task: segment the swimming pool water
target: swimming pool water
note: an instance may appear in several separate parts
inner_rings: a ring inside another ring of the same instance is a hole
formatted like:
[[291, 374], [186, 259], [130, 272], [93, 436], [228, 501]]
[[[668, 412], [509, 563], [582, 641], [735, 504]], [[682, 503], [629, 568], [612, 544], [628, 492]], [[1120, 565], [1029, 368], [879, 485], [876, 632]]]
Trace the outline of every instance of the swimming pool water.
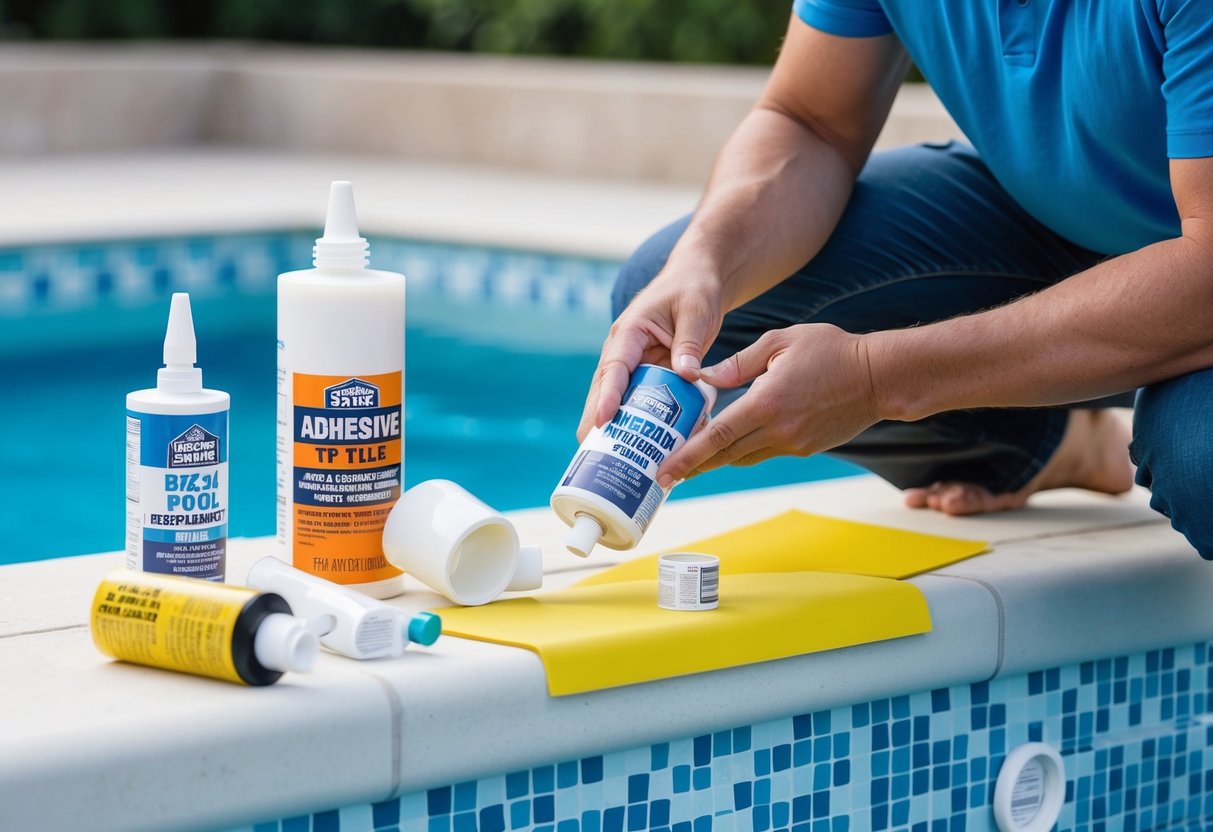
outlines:
[[[482, 293], [462, 297], [410, 277], [406, 344], [405, 485], [433, 478], [453, 479], [496, 508], [506, 510], [543, 505], [576, 447], [574, 433], [596, 358], [593, 348], [607, 331], [606, 315], [587, 314], [575, 320], [527, 305], [509, 307]], [[154, 288], [155, 296], [135, 305], [102, 298], [86, 306], [51, 313], [36, 308], [20, 320], [28, 329], [36, 320], [39, 344], [9, 342], [0, 353], [0, 376], [7, 391], [0, 413], [0, 436], [7, 437], [0, 519], [4, 532], [0, 564], [120, 549], [124, 541], [124, 394], [155, 383], [170, 291], [181, 288], [170, 280]], [[231, 393], [230, 535], [243, 536], [273, 535], [275, 511], [275, 300], [267, 291], [195, 294], [193, 305], [204, 384]], [[760, 466], [714, 472], [680, 486], [673, 498], [846, 475], [857, 471], [845, 463], [823, 458], [773, 460]]]

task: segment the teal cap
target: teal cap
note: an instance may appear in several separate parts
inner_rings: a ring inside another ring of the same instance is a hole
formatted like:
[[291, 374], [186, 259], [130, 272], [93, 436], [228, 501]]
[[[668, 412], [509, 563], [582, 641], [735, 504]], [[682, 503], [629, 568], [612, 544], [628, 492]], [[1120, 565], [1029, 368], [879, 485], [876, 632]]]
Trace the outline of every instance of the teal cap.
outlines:
[[438, 639], [442, 630], [441, 618], [437, 615], [429, 612], [418, 612], [410, 619], [407, 629], [407, 636], [410, 641], [425, 646], [430, 646]]

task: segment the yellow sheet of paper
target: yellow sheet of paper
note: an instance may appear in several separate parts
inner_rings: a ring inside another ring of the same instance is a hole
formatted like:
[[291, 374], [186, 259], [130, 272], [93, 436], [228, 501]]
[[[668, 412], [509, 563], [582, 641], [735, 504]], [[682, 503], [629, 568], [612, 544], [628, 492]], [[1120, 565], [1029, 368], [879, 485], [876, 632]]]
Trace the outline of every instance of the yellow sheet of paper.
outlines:
[[[767, 519], [670, 550], [711, 554], [721, 558], [721, 574], [821, 571], [901, 579], [942, 567], [985, 551], [988, 543], [930, 535], [810, 514], [796, 510], [791, 510]], [[578, 582], [578, 586], [591, 586], [623, 581], [656, 579], [657, 571], [657, 554], [630, 561], [602, 571]]]
[[523, 647], [537, 653], [545, 664], [549, 691], [554, 697], [764, 661], [926, 632], [932, 628], [925, 598], [915, 586], [890, 579], [821, 572], [776, 574], [733, 574], [721, 578], [719, 609], [699, 612], [669, 611], [656, 606], [656, 579], [579, 587], [478, 607], [442, 609], [444, 634]]

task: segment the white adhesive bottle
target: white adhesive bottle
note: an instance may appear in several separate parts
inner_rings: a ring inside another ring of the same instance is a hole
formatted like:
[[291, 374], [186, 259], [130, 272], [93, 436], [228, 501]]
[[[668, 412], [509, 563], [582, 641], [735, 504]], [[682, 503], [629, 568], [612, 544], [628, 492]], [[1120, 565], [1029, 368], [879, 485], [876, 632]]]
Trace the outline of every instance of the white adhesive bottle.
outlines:
[[669, 493], [656, 482], [656, 472], [661, 463], [706, 422], [716, 399], [716, 390], [705, 382], [688, 382], [669, 369], [642, 363], [633, 374], [620, 407], [611, 421], [589, 432], [551, 497], [551, 507], [570, 529], [565, 543], [570, 552], [585, 558], [597, 544], [624, 551], [636, 546]]
[[163, 354], [164, 367], [157, 372], [157, 387], [128, 393], [126, 400], [126, 564], [129, 569], [217, 581], [224, 581], [228, 527], [228, 416], [230, 400], [228, 393], [202, 388], [202, 371], [196, 365], [196, 344], [189, 298], [187, 293], [175, 293], [172, 297]]
[[438, 639], [442, 626], [440, 616], [427, 612], [409, 613], [284, 564], [278, 558], [266, 557], [256, 562], [249, 571], [246, 582], [249, 587], [278, 595], [285, 599], [296, 615], [306, 619], [319, 632], [321, 643], [329, 649], [355, 659], [370, 659], [401, 656], [411, 642], [429, 647]]
[[381, 539], [384, 522], [400, 493], [403, 476], [403, 390], [405, 282], [402, 274], [367, 269], [369, 243], [359, 235], [350, 182], [332, 182], [324, 234], [315, 243], [313, 269], [282, 274], [278, 280], [277, 530], [281, 559], [304, 571], [382, 599], [403, 592], [402, 573], [385, 559]]

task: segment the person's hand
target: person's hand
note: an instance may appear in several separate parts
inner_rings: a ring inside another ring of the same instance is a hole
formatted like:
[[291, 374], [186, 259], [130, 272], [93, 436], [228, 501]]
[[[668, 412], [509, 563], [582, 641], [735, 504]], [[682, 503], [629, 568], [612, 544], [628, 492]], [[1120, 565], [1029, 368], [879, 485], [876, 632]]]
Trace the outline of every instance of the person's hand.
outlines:
[[651, 363], [670, 367], [690, 382], [698, 379], [703, 355], [718, 333], [723, 319], [721, 293], [718, 282], [668, 267], [634, 299], [612, 326], [603, 347], [601, 357], [589, 390], [577, 434], [578, 441], [582, 441], [592, 428], [603, 424], [614, 416], [620, 405], [631, 375], [640, 363]]
[[753, 380], [751, 388], [670, 456], [658, 470], [658, 483], [666, 488], [675, 482], [724, 465], [751, 465], [779, 455], [805, 456], [841, 445], [879, 420], [864, 336], [854, 335], [828, 324], [804, 324], [765, 333], [758, 341], [715, 366], [703, 369], [701, 378], [719, 388], [734, 388]]

